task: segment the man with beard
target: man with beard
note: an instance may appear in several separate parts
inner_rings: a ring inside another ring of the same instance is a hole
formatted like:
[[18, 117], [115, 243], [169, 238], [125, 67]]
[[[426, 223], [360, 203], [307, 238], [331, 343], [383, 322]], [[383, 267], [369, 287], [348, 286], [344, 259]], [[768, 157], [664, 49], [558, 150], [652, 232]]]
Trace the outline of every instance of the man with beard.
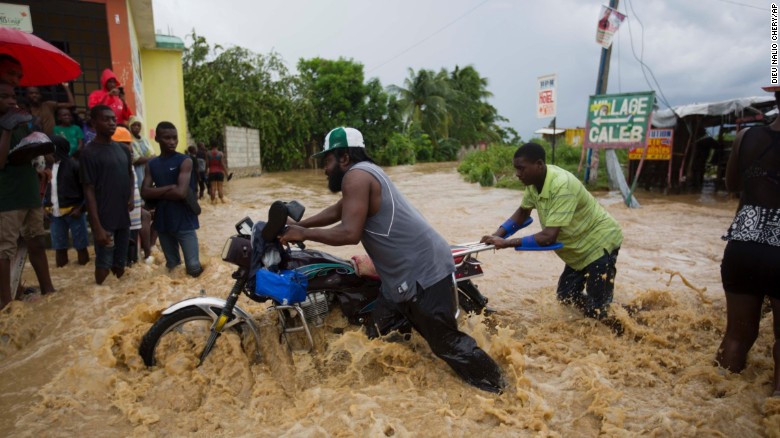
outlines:
[[[456, 373], [469, 383], [483, 390], [500, 393], [504, 387], [502, 373], [498, 365], [478, 346], [473, 338], [458, 330], [455, 317], [456, 305], [454, 291], [454, 263], [448, 243], [430, 226], [424, 218], [406, 199], [389, 179], [382, 169], [373, 162], [366, 153], [362, 135], [357, 129], [340, 127], [329, 132], [325, 139], [323, 150], [314, 156], [323, 157], [330, 190], [335, 193], [342, 192], [341, 200], [317, 214], [290, 226], [281, 238], [282, 243], [311, 240], [330, 245], [344, 245], [362, 243], [374, 263], [382, 281], [382, 290], [372, 314], [376, 331], [369, 330], [369, 337], [382, 335], [392, 330], [408, 331], [412, 326], [425, 338], [434, 353], [448, 363]], [[330, 228], [319, 228], [331, 224], [337, 224]]]

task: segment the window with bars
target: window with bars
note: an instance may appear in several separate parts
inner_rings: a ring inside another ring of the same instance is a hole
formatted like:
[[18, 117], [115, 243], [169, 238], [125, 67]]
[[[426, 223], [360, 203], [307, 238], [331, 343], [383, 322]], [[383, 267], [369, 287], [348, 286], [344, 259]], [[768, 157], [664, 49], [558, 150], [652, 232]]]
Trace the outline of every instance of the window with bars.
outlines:
[[[100, 75], [105, 68], [112, 66], [105, 4], [70, 0], [32, 0], [21, 2], [3, 0], [8, 3], [29, 5], [32, 19], [34, 34], [49, 42], [73, 58], [81, 65], [82, 75], [70, 83], [78, 111], [86, 110], [88, 96], [91, 92], [100, 88]], [[53, 100], [63, 102], [67, 100], [64, 90], [57, 84], [40, 88], [43, 100]]]

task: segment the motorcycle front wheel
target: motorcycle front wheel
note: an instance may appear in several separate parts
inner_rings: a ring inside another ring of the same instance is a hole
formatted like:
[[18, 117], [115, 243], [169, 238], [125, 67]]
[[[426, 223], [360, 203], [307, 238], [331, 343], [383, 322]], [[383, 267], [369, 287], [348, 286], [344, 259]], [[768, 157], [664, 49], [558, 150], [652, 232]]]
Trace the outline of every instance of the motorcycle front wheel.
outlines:
[[[163, 365], [184, 355], [194, 359], [196, 363], [209, 337], [214, 317], [198, 306], [189, 306], [163, 316], [156, 321], [143, 337], [139, 349], [139, 353], [147, 366]], [[237, 325], [225, 330], [221, 337], [228, 336], [235, 334], [242, 336], [241, 327]], [[218, 316], [220, 309], [216, 308], [212, 309]], [[215, 349], [219, 347], [222, 339], [217, 341]]]

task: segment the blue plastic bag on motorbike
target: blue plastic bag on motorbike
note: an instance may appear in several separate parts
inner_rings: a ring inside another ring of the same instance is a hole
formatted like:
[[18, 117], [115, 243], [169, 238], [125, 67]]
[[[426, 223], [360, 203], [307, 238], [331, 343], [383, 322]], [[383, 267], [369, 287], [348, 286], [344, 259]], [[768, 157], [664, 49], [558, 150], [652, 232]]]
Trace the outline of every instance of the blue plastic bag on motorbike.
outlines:
[[299, 303], [306, 299], [306, 290], [308, 285], [308, 281], [306, 276], [294, 270], [281, 270], [277, 273], [263, 268], [256, 271], [256, 279], [255, 296], [272, 298], [276, 303], [284, 305]]

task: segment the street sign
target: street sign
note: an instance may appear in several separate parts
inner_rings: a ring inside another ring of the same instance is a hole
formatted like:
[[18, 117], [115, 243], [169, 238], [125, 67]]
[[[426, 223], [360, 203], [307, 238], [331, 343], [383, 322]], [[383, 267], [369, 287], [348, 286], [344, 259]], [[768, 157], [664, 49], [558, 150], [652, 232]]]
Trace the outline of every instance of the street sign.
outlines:
[[[649, 135], [647, 143], [648, 150], [645, 159], [648, 160], [670, 160], [672, 155], [673, 133], [673, 129], [651, 129]], [[630, 149], [628, 158], [631, 160], [638, 160], [642, 159], [643, 152], [644, 148], [639, 147]]]
[[589, 96], [588, 113], [585, 131], [586, 131], [584, 146], [588, 148], [605, 148], [614, 149], [640, 147], [645, 146], [650, 124], [650, 118], [654, 103], [654, 91], [648, 92]]
[[557, 97], [556, 93], [557, 81], [557, 75], [554, 74], [537, 77], [537, 118], [556, 117], [556, 103]]

